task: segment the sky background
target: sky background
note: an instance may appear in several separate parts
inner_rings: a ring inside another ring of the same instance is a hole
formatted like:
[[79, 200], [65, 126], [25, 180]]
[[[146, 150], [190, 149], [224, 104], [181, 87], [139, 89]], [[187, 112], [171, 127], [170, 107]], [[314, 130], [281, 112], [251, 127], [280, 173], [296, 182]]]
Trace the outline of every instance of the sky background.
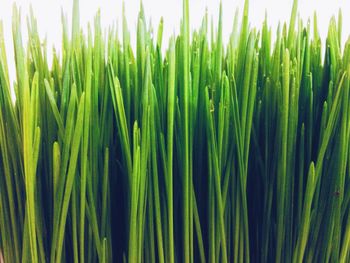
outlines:
[[[13, 59], [13, 50], [11, 29], [12, 9], [15, 2], [21, 8], [23, 39], [25, 44], [27, 37], [25, 18], [29, 12], [29, 8], [31, 4], [38, 23], [38, 29], [42, 39], [47, 36], [48, 55], [51, 59], [53, 45], [60, 52], [62, 30], [61, 29], [61, 10], [68, 15], [68, 20], [71, 25], [72, 0], [0, 0], [0, 19], [3, 23], [5, 33], [4, 37], [8, 56], [10, 75], [12, 82], [15, 75]], [[328, 28], [329, 21], [333, 15], [337, 17], [340, 7], [343, 14], [343, 33], [342, 42], [344, 43], [350, 33], [350, 0], [299, 0], [298, 11], [304, 22], [313, 17], [315, 10], [317, 14], [319, 31], [324, 43]], [[164, 20], [163, 42], [167, 40], [174, 33], [179, 33], [182, 10], [182, 0], [143, 0], [146, 17], [151, 20], [155, 31], [162, 16]], [[275, 32], [278, 22], [284, 23], [289, 21], [293, 0], [250, 0], [249, 19], [251, 26], [261, 30], [266, 11], [268, 19], [268, 23]], [[80, 0], [80, 20], [82, 28], [86, 31], [88, 22], [92, 22], [97, 10], [100, 9], [102, 28], [107, 28], [117, 22], [120, 29], [121, 21], [123, 0]], [[214, 19], [214, 24], [217, 24], [220, 0], [190, 0], [190, 21], [192, 30], [199, 28], [201, 20], [207, 8], [210, 19]], [[242, 14], [244, 0], [222, 0], [223, 12], [223, 34], [224, 42], [227, 42], [232, 27], [234, 14], [236, 9]], [[140, 4], [140, 0], [125, 0], [125, 10], [132, 43], [135, 43], [137, 16]]]

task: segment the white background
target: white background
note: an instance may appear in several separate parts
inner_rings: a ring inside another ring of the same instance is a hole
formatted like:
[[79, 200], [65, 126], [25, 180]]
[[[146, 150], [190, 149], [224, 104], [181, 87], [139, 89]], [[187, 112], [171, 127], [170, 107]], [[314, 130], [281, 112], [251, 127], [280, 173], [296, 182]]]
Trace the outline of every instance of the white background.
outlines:
[[[31, 4], [38, 23], [38, 29], [42, 39], [46, 35], [49, 59], [51, 55], [52, 47], [55, 46], [56, 50], [60, 50], [61, 40], [61, 8], [68, 17], [71, 24], [72, 0], [0, 0], [0, 18], [3, 22], [5, 34], [5, 41], [7, 50], [11, 80], [14, 80], [14, 70], [11, 26], [12, 8], [15, 2], [21, 8], [23, 21], [22, 32], [25, 43], [27, 38], [25, 20]], [[350, 32], [350, 0], [299, 0], [298, 11], [306, 24], [308, 17], [312, 19], [314, 11], [317, 12], [319, 31], [324, 42], [327, 33], [329, 21], [334, 14], [337, 18], [340, 7], [343, 14], [343, 44]], [[167, 40], [174, 32], [178, 34], [180, 27], [180, 21], [182, 14], [182, 0], [143, 0], [146, 17], [151, 20], [155, 33], [161, 16], [164, 18], [164, 26], [163, 41]], [[279, 21], [283, 23], [289, 21], [293, 0], [250, 0], [249, 19], [251, 26], [260, 29], [267, 11], [268, 24], [275, 30]], [[92, 22], [98, 9], [100, 9], [102, 27], [106, 29], [114, 23], [118, 22], [120, 29], [122, 14], [122, 0], [80, 0], [80, 17], [81, 25], [85, 31], [88, 22]], [[191, 29], [198, 28], [206, 9], [208, 10], [209, 18], [213, 17], [216, 26], [219, 10], [219, 0], [190, 0], [190, 17]], [[223, 33], [224, 41], [227, 41], [233, 22], [233, 16], [237, 7], [242, 15], [244, 0], [222, 0], [223, 10]], [[140, 0], [125, 0], [126, 15], [132, 43], [135, 43], [137, 16]]]

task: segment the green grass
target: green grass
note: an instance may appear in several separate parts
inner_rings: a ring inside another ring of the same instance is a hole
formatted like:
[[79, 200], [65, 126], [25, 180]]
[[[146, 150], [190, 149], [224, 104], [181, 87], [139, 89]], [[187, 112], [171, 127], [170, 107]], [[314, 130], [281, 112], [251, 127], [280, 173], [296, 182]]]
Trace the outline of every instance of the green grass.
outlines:
[[[29, 37], [28, 43], [22, 43], [21, 18], [18, 8], [14, 5], [12, 30], [15, 58], [6, 58], [4, 29], [0, 21], [0, 250], [5, 262], [301, 262], [350, 262], [350, 39], [341, 46], [342, 16], [331, 19], [325, 44], [321, 43], [315, 14], [312, 26], [297, 18], [297, 0], [292, 6], [290, 21], [272, 32], [266, 19], [260, 29], [249, 27], [249, 3], [245, 2], [241, 24], [236, 11], [228, 44], [223, 42], [222, 6], [217, 24], [210, 24], [206, 13], [199, 30], [190, 31], [189, 0], [184, 0], [180, 34], [163, 41], [163, 18], [156, 31], [147, 24], [142, 4], [138, 15], [136, 46], [132, 46], [124, 10], [122, 19], [121, 40], [117, 28], [101, 29], [99, 12], [85, 35], [81, 30], [79, 20], [79, 3], [75, 0], [73, 7], [72, 35], [68, 36], [67, 19], [62, 15], [63, 32], [61, 54], [54, 51], [52, 59], [47, 57], [46, 46], [39, 37], [35, 16], [31, 13], [27, 21]], [[8, 59], [14, 59], [17, 73], [14, 84], [10, 85]]]

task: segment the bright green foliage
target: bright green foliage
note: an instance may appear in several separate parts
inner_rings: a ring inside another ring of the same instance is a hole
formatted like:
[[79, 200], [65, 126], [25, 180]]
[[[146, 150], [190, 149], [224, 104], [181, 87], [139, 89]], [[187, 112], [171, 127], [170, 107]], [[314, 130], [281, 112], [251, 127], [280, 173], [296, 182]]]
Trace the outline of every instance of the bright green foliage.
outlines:
[[[148, 24], [141, 3], [137, 26], [137, 38], [135, 51], [132, 46], [124, 12], [122, 20], [122, 39], [118, 39], [118, 30], [112, 26], [107, 33], [101, 28], [99, 12], [85, 36], [80, 29], [78, 0], [73, 5], [72, 36], [68, 34], [66, 17], [62, 15], [62, 54], [54, 52], [51, 69], [48, 62], [45, 43], [39, 39], [36, 20], [32, 13], [28, 19], [29, 42], [23, 47], [19, 10], [13, 7], [13, 39], [15, 58], [6, 58], [2, 24], [0, 22], [0, 250], [6, 262], [285, 262], [289, 263], [314, 262], [350, 262], [350, 40], [341, 47], [342, 16], [331, 20], [325, 46], [321, 45], [315, 14], [312, 33], [310, 24], [297, 19], [297, 0], [293, 5], [289, 24], [278, 28], [274, 44], [266, 18], [260, 31], [249, 27], [247, 0], [244, 7], [241, 26], [236, 12], [229, 42], [224, 46], [221, 5], [217, 30], [209, 30], [207, 13], [198, 31], [190, 32], [189, 0], [184, 0], [180, 35], [163, 42], [163, 18], [158, 25], [156, 35]], [[14, 84], [15, 102], [12, 98], [8, 70], [8, 59], [15, 59], [17, 77]]]

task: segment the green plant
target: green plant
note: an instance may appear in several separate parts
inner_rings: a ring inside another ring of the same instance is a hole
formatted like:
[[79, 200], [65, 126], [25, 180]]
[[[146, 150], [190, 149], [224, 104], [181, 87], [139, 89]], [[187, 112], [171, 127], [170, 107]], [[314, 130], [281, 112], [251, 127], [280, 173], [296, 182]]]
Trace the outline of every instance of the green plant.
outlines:
[[310, 25], [297, 20], [297, 0], [293, 6], [289, 24], [278, 28], [276, 40], [273, 44], [266, 19], [260, 32], [248, 26], [248, 0], [245, 4], [241, 26], [236, 12], [230, 41], [224, 46], [222, 38], [221, 6], [217, 30], [209, 34], [207, 14], [199, 30], [190, 32], [188, 0], [184, 0], [180, 35], [170, 38], [166, 51], [162, 52], [163, 19], [159, 22], [156, 38], [152, 37], [153, 28], [147, 26], [142, 4], [138, 18], [136, 51], [132, 47], [125, 16], [122, 21], [122, 39], [118, 38], [117, 28], [111, 28], [105, 36], [102, 32], [99, 12], [85, 36], [80, 29], [78, 1], [73, 6], [72, 36], [68, 37], [67, 20], [63, 14], [62, 54], [54, 53], [50, 69], [45, 47], [39, 38], [36, 19], [32, 13], [28, 20], [29, 41], [25, 50], [22, 42], [19, 10], [13, 7], [13, 37], [17, 77], [14, 84], [15, 102], [12, 98], [2, 27], [0, 22], [0, 248], [6, 262], [235, 262], [350, 262], [350, 156], [349, 152], [350, 122], [349, 80], [350, 76], [350, 41], [341, 46], [342, 18], [331, 20], [323, 54], [315, 14], [312, 34]]

